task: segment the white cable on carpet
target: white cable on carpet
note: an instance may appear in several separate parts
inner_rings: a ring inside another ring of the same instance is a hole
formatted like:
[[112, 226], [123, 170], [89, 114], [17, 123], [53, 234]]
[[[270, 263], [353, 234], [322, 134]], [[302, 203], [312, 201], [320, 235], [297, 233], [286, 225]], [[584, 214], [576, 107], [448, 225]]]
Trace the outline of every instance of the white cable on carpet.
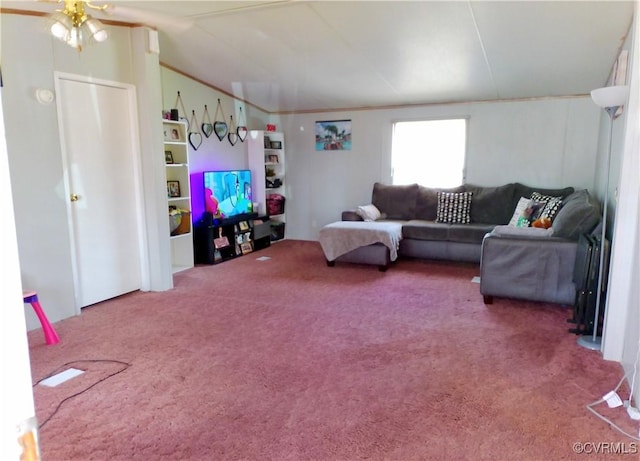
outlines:
[[[632, 439], [636, 441], [640, 441], [640, 437], [632, 435], [628, 433], [610, 420], [602, 415], [596, 411], [593, 407], [597, 405], [605, 402], [605, 398], [603, 398], [596, 401], [586, 405], [586, 408], [600, 419], [607, 423], [619, 432]], [[613, 391], [616, 392], [620, 387], [627, 377], [628, 373], [626, 373], [621, 379]]]

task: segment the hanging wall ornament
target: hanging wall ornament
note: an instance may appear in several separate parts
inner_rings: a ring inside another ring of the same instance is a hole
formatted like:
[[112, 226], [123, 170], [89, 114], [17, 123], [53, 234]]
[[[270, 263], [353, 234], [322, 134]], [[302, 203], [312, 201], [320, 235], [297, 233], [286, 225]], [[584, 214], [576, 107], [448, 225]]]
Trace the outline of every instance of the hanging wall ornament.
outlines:
[[236, 129], [235, 124], [233, 120], [233, 116], [231, 115], [230, 117], [229, 132], [227, 136], [229, 141], [232, 146], [236, 144], [238, 139], [238, 135]]
[[[180, 93], [180, 91], [178, 91], [176, 101], [174, 105], [175, 106], [173, 110], [177, 111], [178, 115], [177, 121], [178, 120], [183, 121], [187, 123], [187, 131], [188, 131], [190, 127], [188, 119], [186, 117], [186, 111], [184, 107]], [[184, 114], [184, 116], [180, 116], [180, 113]]]
[[242, 108], [241, 106], [239, 110], [240, 111], [239, 124], [236, 131], [239, 138], [241, 142], [244, 142], [246, 138], [248, 131], [246, 126], [246, 122], [243, 115]]
[[[218, 101], [215, 116], [215, 121], [213, 125], [214, 130], [217, 136], [220, 141], [226, 136], [228, 129], [222, 108], [220, 98]], [[222, 121], [218, 121], [218, 113], [222, 114]]]
[[203, 122], [201, 127], [204, 134], [208, 139], [211, 134], [212, 134], [213, 130], [213, 124], [211, 123], [207, 107], [207, 105], [204, 105]]
[[195, 114], [195, 112], [193, 109], [190, 125], [194, 127], [198, 131], [189, 131], [188, 135], [188, 139], [190, 144], [194, 150], [198, 149], [202, 143], [202, 138]]

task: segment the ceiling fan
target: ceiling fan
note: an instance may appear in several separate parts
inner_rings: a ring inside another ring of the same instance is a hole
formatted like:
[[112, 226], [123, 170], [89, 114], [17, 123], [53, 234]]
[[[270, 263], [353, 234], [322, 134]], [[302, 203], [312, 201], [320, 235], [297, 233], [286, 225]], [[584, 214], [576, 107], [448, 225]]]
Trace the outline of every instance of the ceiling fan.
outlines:
[[108, 17], [116, 17], [120, 19], [155, 28], [169, 28], [180, 31], [190, 28], [193, 24], [192, 20], [141, 9], [123, 6], [116, 3], [108, 3], [97, 5], [90, 1], [68, 0], [56, 0], [56, 3], [63, 3], [64, 7], [49, 15], [50, 29], [53, 36], [82, 52], [83, 46], [92, 42], [103, 42], [108, 38], [108, 34], [102, 23], [87, 12], [92, 10], [98, 13], [103, 13]]

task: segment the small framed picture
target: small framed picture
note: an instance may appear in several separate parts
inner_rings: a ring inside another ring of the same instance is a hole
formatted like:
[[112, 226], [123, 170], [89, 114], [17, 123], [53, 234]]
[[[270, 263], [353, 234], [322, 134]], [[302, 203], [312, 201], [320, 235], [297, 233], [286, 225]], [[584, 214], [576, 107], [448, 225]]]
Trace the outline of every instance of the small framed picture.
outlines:
[[271, 141], [270, 144], [270, 148], [273, 149], [281, 149], [282, 147], [282, 143], [279, 141]]
[[249, 242], [243, 242], [245, 243], [241, 243], [240, 247], [243, 255], [249, 253], [253, 251], [252, 244]]
[[228, 238], [229, 237], [223, 236], [219, 237], [214, 239], [214, 248], [216, 249], [220, 249], [228, 247], [230, 244]]
[[268, 136], [264, 136], [264, 148], [269, 149], [271, 148], [271, 142], [269, 137]]
[[239, 227], [241, 231], [247, 231], [249, 228], [249, 226], [247, 222], [245, 221], [240, 221], [239, 223]]
[[168, 164], [174, 164], [174, 161], [173, 156], [171, 151], [165, 151], [165, 163]]
[[279, 160], [278, 155], [272, 154], [271, 154], [267, 156], [267, 163], [271, 163], [275, 164], [279, 163]]
[[181, 196], [180, 191], [180, 185], [179, 181], [175, 181], [171, 180], [173, 181], [167, 181], [167, 185], [168, 197], [172, 198], [179, 197]]
[[170, 128], [170, 139], [174, 141], [180, 141], [181, 139], [179, 130], [176, 128]]

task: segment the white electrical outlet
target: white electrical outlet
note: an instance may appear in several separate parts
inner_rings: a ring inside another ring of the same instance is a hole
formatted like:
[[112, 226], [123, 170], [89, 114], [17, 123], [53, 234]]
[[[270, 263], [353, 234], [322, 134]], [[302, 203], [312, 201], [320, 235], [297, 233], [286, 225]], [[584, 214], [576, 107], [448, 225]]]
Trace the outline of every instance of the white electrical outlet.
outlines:
[[602, 398], [606, 401], [609, 408], [615, 408], [623, 405], [622, 399], [619, 396], [615, 391], [611, 391]]
[[627, 413], [629, 414], [630, 418], [637, 421], [638, 420], [640, 420], [640, 410], [631, 406], [630, 405], [627, 409]]

